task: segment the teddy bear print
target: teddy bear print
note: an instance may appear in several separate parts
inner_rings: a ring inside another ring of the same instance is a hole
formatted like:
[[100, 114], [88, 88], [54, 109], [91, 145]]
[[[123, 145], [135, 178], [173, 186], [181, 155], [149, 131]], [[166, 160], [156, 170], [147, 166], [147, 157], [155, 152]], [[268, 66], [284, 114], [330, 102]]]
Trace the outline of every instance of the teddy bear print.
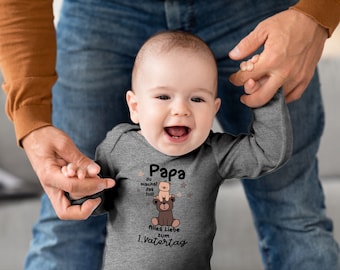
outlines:
[[153, 217], [151, 221], [153, 225], [167, 226], [178, 227], [180, 223], [179, 219], [174, 219], [172, 210], [174, 205], [175, 197], [173, 196], [172, 195], [168, 201], [163, 200], [162, 203], [156, 196], [153, 201], [158, 211], [159, 212], [158, 217]]
[[158, 187], [159, 189], [158, 198], [161, 202], [165, 200], [165, 201], [169, 201], [170, 197], [170, 183], [161, 181], [161, 183], [160, 181]]
[[158, 217], [153, 217], [151, 221], [153, 225], [167, 226], [178, 227], [180, 223], [179, 219], [174, 219], [172, 210], [174, 205], [175, 197], [175, 195], [171, 194], [170, 193], [170, 183], [164, 182], [160, 182], [159, 185], [159, 195], [154, 197], [153, 202], [156, 207], [158, 211]]

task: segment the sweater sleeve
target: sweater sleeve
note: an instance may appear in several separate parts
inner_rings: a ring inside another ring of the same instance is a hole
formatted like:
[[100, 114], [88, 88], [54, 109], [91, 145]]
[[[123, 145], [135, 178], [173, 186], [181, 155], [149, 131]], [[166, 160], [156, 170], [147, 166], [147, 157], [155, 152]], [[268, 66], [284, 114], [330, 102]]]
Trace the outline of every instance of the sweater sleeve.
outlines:
[[327, 29], [329, 37], [330, 37], [339, 23], [340, 19], [340, 0], [301, 0], [296, 4], [290, 8], [301, 12], [317, 21], [319, 24]]
[[52, 0], [0, 0], [0, 65], [4, 79], [3, 88], [7, 95], [6, 102], [6, 112], [9, 118], [13, 121], [15, 128], [17, 141], [19, 145], [22, 138], [34, 130], [44, 126], [51, 125], [51, 89], [56, 80], [55, 64], [56, 60], [56, 41], [53, 17], [53, 9]]

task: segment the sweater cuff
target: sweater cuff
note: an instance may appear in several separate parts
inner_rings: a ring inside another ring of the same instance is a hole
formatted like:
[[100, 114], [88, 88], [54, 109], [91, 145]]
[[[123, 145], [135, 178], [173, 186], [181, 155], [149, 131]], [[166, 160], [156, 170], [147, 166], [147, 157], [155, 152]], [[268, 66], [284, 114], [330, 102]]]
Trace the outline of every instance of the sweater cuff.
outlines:
[[328, 37], [330, 37], [339, 23], [340, 17], [340, 0], [300, 0], [297, 4], [289, 8], [299, 11], [312, 18], [318, 22], [322, 26], [328, 30]]
[[31, 77], [3, 83], [3, 88], [7, 94], [6, 105], [6, 110], [8, 117], [12, 120], [14, 124], [17, 142], [20, 147], [22, 147], [21, 140], [31, 132], [42, 127], [52, 125], [52, 99], [51, 89], [56, 79], [56, 76], [51, 76], [49, 77]]
[[27, 135], [33, 131], [40, 128], [47, 126], [52, 126], [51, 115], [52, 111], [50, 105], [31, 105], [22, 107], [14, 112], [13, 119], [15, 130], [17, 142], [18, 146], [22, 147], [22, 139]]

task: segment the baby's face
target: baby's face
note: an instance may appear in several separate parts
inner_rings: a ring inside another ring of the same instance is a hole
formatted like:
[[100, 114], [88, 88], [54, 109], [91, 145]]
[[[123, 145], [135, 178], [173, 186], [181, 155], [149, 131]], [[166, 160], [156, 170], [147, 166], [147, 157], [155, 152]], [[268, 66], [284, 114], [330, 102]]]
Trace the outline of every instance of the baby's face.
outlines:
[[216, 67], [213, 61], [206, 56], [202, 56], [187, 50], [176, 50], [165, 53], [154, 55], [149, 54], [140, 66], [134, 79], [134, 92], [130, 91], [127, 94], [127, 99], [130, 110], [132, 122], [139, 123], [141, 129], [141, 133], [151, 145], [159, 151], [167, 155], [174, 156], [178, 156], [191, 152], [202, 144], [207, 138], [212, 126], [215, 115], [219, 108], [221, 100], [216, 98], [217, 84], [217, 74]]

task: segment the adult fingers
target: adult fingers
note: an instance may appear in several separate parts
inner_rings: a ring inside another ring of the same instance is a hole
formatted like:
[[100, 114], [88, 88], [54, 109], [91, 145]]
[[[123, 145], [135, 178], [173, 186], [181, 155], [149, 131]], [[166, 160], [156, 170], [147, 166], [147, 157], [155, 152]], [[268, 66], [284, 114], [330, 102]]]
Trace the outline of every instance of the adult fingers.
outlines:
[[234, 60], [241, 60], [245, 58], [253, 53], [263, 45], [266, 40], [267, 35], [265, 31], [260, 31], [259, 27], [257, 27], [240, 41], [229, 53], [229, 57]]
[[102, 200], [99, 198], [93, 199], [85, 201], [82, 205], [71, 205], [70, 201], [66, 197], [62, 191], [57, 191], [55, 189], [49, 197], [58, 217], [63, 220], [84, 220], [88, 218], [99, 205]]

